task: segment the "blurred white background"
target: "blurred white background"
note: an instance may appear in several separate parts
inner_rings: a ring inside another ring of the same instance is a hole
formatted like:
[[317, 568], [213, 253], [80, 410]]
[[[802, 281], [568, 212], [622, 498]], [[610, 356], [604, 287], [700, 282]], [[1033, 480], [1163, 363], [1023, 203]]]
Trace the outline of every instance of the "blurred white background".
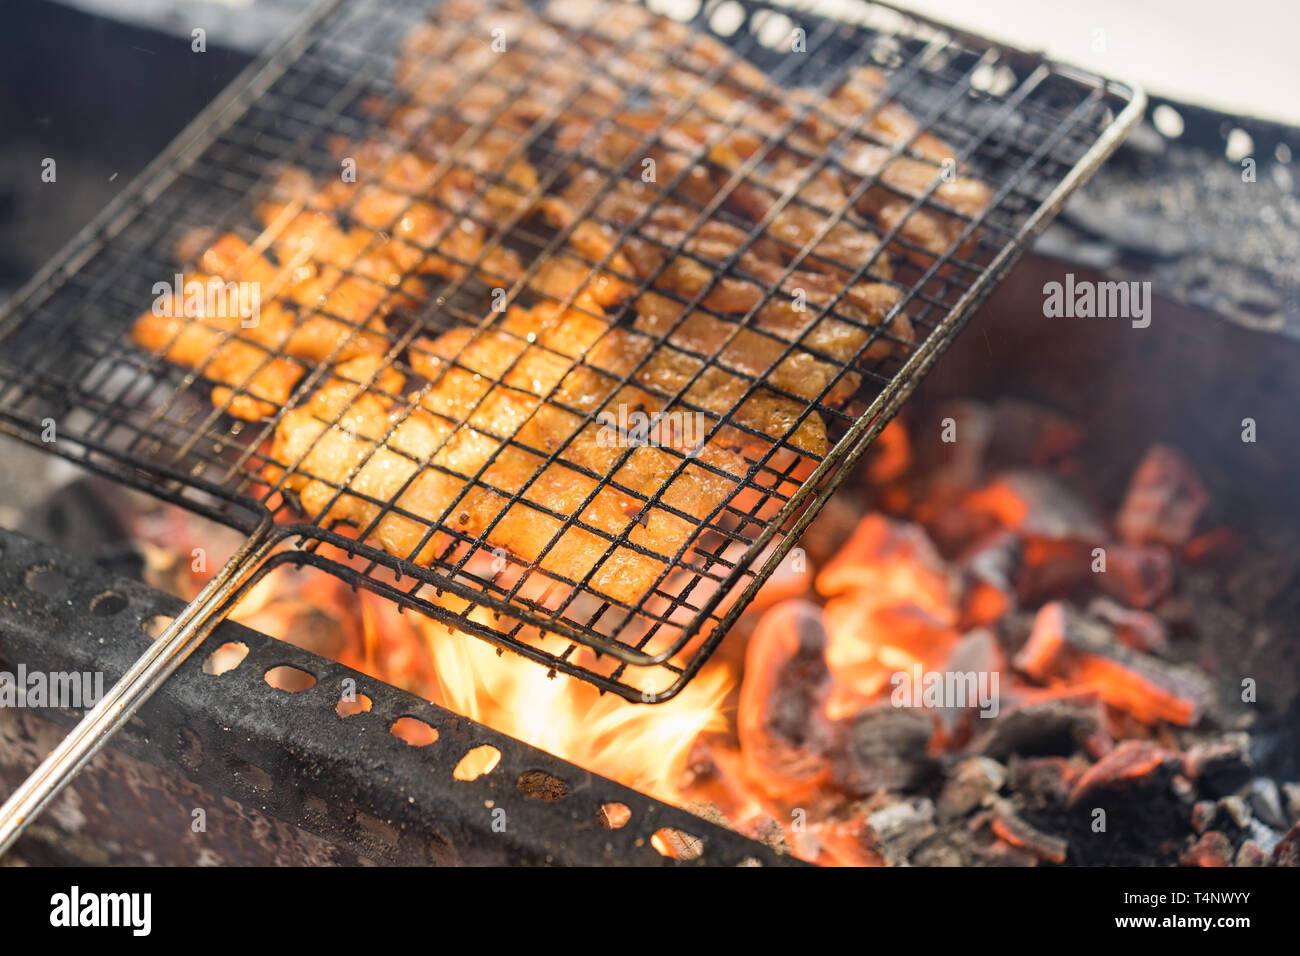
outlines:
[[[1300, 0], [1248, 0], [1236, 4], [1219, 0], [1090, 0], [1078, 2], [1051, 0], [894, 0], [896, 5], [1026, 49], [1043, 50], [1055, 58], [1120, 78], [1136, 80], [1151, 92], [1227, 111], [1300, 124]], [[1101, 29], [1104, 49], [1093, 48]]]
[[[898, 6], [1031, 50], [1042, 50], [1056, 58], [1120, 78], [1136, 80], [1152, 92], [1229, 111], [1300, 124], [1300, 0], [1246, 0], [1237, 4], [1220, 0], [886, 0]], [[204, 24], [227, 45], [251, 51], [278, 33], [309, 0], [61, 0], [89, 11], [187, 35], [193, 24]], [[667, 12], [677, 8], [692, 14], [704, 0], [647, 0], [650, 7]], [[854, 0], [775, 0], [797, 6], [823, 6], [829, 10]], [[1103, 31], [1104, 50], [1095, 49], [1099, 30]]]

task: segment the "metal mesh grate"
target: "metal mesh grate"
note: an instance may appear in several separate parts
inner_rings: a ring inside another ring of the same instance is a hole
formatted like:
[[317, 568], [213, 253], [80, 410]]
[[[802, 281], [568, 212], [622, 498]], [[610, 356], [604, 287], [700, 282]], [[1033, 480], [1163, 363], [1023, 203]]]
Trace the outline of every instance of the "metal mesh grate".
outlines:
[[[250, 533], [268, 512], [284, 545], [271, 562], [307, 562], [630, 699], [665, 700], [681, 688], [966, 317], [1074, 184], [1111, 149], [1135, 99], [1128, 88], [929, 26], [872, 3], [852, 7], [853, 24], [755, 3], [692, 4], [690, 29], [623, 4], [442, 3], [361, 1], [324, 6], [289, 44], [214, 106], [0, 318], [0, 427]], [[132, 339], [133, 322], [222, 235], [232, 255], [200, 260], [232, 283], [259, 261], [260, 316], [174, 325], [149, 349]]]

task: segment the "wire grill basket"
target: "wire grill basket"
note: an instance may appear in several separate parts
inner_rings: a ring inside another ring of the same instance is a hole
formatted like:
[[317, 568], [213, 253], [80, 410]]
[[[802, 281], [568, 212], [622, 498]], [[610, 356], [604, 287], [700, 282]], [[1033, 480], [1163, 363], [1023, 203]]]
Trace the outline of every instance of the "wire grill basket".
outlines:
[[[0, 428], [245, 532], [267, 544], [231, 599], [277, 563], [310, 564], [631, 700], [663, 701], [680, 691], [979, 302], [1141, 112], [1140, 92], [869, 3], [845, 4], [834, 19], [759, 2], [687, 3], [671, 22], [619, 2], [545, 5], [358, 0], [320, 5], [293, 37], [222, 96], [17, 299], [0, 322]], [[194, 275], [202, 249], [223, 235], [275, 267], [256, 295], [262, 323], [274, 309], [293, 334], [326, 333], [320, 356], [248, 333], [243, 322], [210, 329], [197, 358], [179, 363], [172, 338], [150, 350], [132, 338], [136, 318]], [[323, 223], [314, 250], [287, 242], [308, 215]], [[314, 269], [311, 297], [289, 298], [299, 268]], [[358, 424], [361, 395], [383, 413], [377, 426]], [[348, 256], [327, 258], [323, 236], [347, 237]], [[317, 450], [334, 438], [360, 453], [333, 459]], [[488, 444], [477, 456], [456, 457], [467, 433]], [[978, 209], [953, 201], [964, 185], [980, 189]], [[345, 398], [323, 411], [313, 397], [340, 387]], [[527, 324], [540, 316], [571, 316], [567, 325]], [[414, 168], [427, 178], [419, 188], [400, 178]]]

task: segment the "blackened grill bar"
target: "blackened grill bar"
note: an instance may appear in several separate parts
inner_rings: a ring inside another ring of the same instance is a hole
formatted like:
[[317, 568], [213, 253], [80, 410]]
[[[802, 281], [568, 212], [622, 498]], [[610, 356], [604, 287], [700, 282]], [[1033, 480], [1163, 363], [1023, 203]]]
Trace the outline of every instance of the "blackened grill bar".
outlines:
[[[80, 798], [83, 809], [128, 787], [145, 802], [133, 831], [130, 805], [107, 803], [88, 826], [114, 828], [111, 818], [123, 818], [117, 840], [148, 846], [155, 863], [193, 864], [195, 857], [174, 834], [189, 827], [190, 788], [198, 787], [241, 804], [241, 811], [318, 837], [332, 862], [380, 861], [393, 864], [718, 865], [798, 865], [799, 861], [636, 791], [597, 776], [382, 682], [229, 621], [214, 633], [213, 645], [244, 644], [249, 651], [236, 669], [213, 675], [197, 656], [189, 661], [116, 740], [103, 774]], [[47, 672], [86, 671], [117, 677], [150, 639], [144, 628], [156, 615], [175, 616], [184, 602], [0, 528], [0, 592], [16, 599], [0, 602], [0, 631], [5, 637], [0, 671], [17, 661], [31, 661]], [[323, 862], [310, 837], [294, 841], [256, 825], [248, 837], [240, 819], [218, 820], [223, 811], [215, 799], [207, 803], [209, 833], [223, 832], [224, 863]], [[0, 778], [13, 787], [28, 773], [44, 742], [75, 719], [70, 709], [0, 708], [5, 736], [18, 745], [5, 749]], [[667, 826], [703, 843], [696, 860], [673, 860], [652, 848], [651, 837]], [[476, 780], [453, 779], [453, 770], [467, 752], [488, 745], [500, 753], [498, 766]], [[439, 739], [427, 747], [411, 746], [389, 732], [391, 722], [413, 716], [436, 729]], [[290, 667], [315, 677], [315, 686], [292, 694], [268, 685], [262, 675], [276, 667]], [[336, 714], [340, 688], [347, 685], [369, 700], [370, 710], [340, 719]], [[27, 584], [33, 570], [58, 575], [61, 587], [36, 590]], [[613, 828], [603, 807], [616, 803], [628, 809], [627, 823]], [[168, 814], [180, 814], [174, 827], [160, 825]]]
[[[789, 103], [796, 116], [822, 109], [831, 81], [873, 56], [886, 67], [884, 86], [860, 121], [894, 103], [925, 121], [909, 135], [873, 145], [887, 153], [875, 175], [864, 177], [796, 253], [784, 276], [792, 272], [834, 225], [848, 214], [853, 198], [883, 189], [907, 205], [902, 217], [880, 230], [879, 249], [853, 276], [862, 277], [884, 251], [902, 250], [895, 279], [898, 302], [868, 327], [852, 359], [837, 358], [838, 379], [857, 365], [866, 384], [855, 418], [821, 399], [808, 404], [792, 425], [670, 555], [635, 543], [636, 521], [615, 534], [580, 521], [578, 513], [550, 513], [561, 528], [538, 554], [527, 561], [492, 546], [487, 529], [473, 537], [404, 509], [393, 499], [369, 498], [371, 529], [386, 516], [425, 524], [421, 542], [408, 556], [395, 556], [342, 531], [328, 506], [308, 523], [284, 483], [299, 462], [272, 461], [264, 446], [291, 408], [327, 377], [325, 366], [307, 369], [293, 399], [264, 421], [236, 421], [223, 413], [240, 394], [255, 400], [246, 379], [210, 408], [203, 368], [185, 374], [156, 356], [147, 361], [124, 336], [129, 321], [158, 279], [175, 273], [174, 246], [190, 229], [238, 229], [288, 162], [321, 175], [337, 164], [330, 138], [344, 137], [354, 143], [411, 102], [410, 90], [392, 87], [389, 66], [396, 43], [428, 15], [425, 4], [324, 3], [293, 39], [209, 110], [114, 205], [20, 295], [0, 324], [0, 428], [252, 535], [239, 562], [225, 568], [205, 607], [191, 610], [169, 639], [182, 659], [209, 626], [276, 561], [308, 562], [395, 598], [407, 606], [632, 700], [655, 702], [680, 692], [725, 634], [726, 628], [952, 337], [1070, 192], [1092, 172], [1141, 112], [1141, 93], [1097, 77], [966, 37], [961, 42], [915, 23], [891, 37], [888, 51], [870, 29], [784, 11], [799, 18], [810, 46], [798, 58], [761, 47], [750, 29], [727, 36], [730, 54], [712, 69], [697, 71], [697, 96], [731, 64], [749, 62], [766, 68], [773, 97], [809, 84], [818, 92]], [[489, 329], [495, 321], [461, 303], [472, 296], [473, 276], [505, 239], [522, 244], [528, 263], [510, 295], [536, 278], [568, 233], [539, 238], [513, 218], [500, 235], [488, 235], [474, 260], [453, 262], [460, 271], [446, 286], [419, 294], [423, 304], [378, 333], [385, 345], [382, 364], [357, 385], [372, 388], [387, 369], [413, 376], [402, 357], [420, 333], [448, 329], [450, 319]], [[900, 193], [885, 180], [891, 162], [905, 156], [921, 135], [953, 142], [953, 164], [970, 168], [991, 188], [994, 202], [982, 214], [968, 218], [934, 200], [938, 176], [919, 194]], [[656, 581], [634, 604], [612, 598], [579, 579], [540, 565], [570, 528], [606, 539], [606, 558], [625, 550], [663, 564]], [[837, 442], [824, 456], [798, 450], [796, 461], [778, 466], [771, 460], [777, 448], [788, 449], [794, 426], [819, 414]], [[917, 246], [903, 229], [920, 211], [962, 223], [944, 252]], [[725, 192], [699, 213], [650, 275], [613, 275], [648, 292], [668, 255], [691, 256], [686, 247]], [[504, 4], [493, 12], [595, 43], [594, 34], [548, 18], [548, 8], [526, 15]], [[873, 361], [861, 361], [904, 315], [921, 339], [913, 348], [903, 336]], [[541, 150], [547, 183], [565, 173], [533, 129], [511, 156]], [[482, 470], [467, 478], [507, 501], [547, 514], [524, 496], [533, 479], [518, 488], [492, 488]], [[509, 159], [491, 174], [470, 167], [480, 199], [490, 188], [519, 191], [507, 178]], [[838, 161], [820, 156], [797, 183], [788, 186], [769, 214], [798, 202], [799, 191], [824, 166]], [[836, 311], [849, 286], [815, 305], [813, 322], [855, 320]], [[994, 65], [1008, 69], [1017, 81], [1000, 95], [976, 80]], [[637, 90], [614, 73], [604, 76], [621, 94], [603, 123], [634, 103]], [[665, 400], [692, 406], [686, 394], [712, 362], [702, 362]], [[363, 332], [362, 325], [318, 308], [315, 313], [352, 329], [330, 357]], [[611, 474], [597, 476], [583, 509], [600, 494], [622, 492]], [[616, 238], [615, 250], [646, 239], [638, 232], [649, 210]], [[721, 262], [698, 261], [715, 273], [740, 276], [737, 252]], [[768, 387], [767, 375], [747, 376], [737, 405]], [[713, 428], [754, 432], [731, 413], [711, 415]], [[785, 294], [784, 279], [759, 283], [763, 302]], [[644, 500], [642, 514], [675, 512], [654, 492]], [[333, 484], [333, 500], [366, 497], [348, 481]], [[317, 554], [319, 543], [336, 546], [352, 558], [348, 565]], [[443, 533], [450, 541], [431, 561], [423, 544]], [[353, 264], [338, 270], [337, 283], [366, 278]], [[582, 257], [593, 279], [610, 259]], [[466, 171], [455, 156], [438, 160], [438, 169]], [[493, 572], [478, 570], [470, 558], [492, 555]], [[408, 269], [383, 297], [404, 295]], [[770, 12], [762, 4], [745, 4], [747, 18]], [[706, 290], [678, 304], [701, 309]], [[760, 134], [763, 156], [782, 146]], [[258, 369], [285, 357], [267, 349]], [[437, 240], [422, 252], [448, 259]], [[731, 331], [750, 328], [757, 305]], [[763, 548], [777, 544], [769, 559], [754, 569]], [[742, 248], [758, 240], [763, 224], [753, 227]], [[797, 340], [782, 343], [781, 359], [791, 356]], [[814, 467], [810, 475], [795, 468], [799, 456]], [[560, 450], [551, 450], [542, 467], [558, 463]], [[650, 339], [661, 350], [673, 331]], [[688, 458], [674, 449], [680, 476]], [[53, 421], [58, 440], [42, 442]]]

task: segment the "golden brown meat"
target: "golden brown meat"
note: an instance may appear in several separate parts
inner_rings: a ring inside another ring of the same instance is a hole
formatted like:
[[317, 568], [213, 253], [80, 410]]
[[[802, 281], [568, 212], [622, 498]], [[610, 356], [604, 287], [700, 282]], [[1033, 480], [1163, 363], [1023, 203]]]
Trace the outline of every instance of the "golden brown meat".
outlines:
[[[716, 507], [733, 496], [748, 466], [726, 448], [706, 447], [694, 461], [661, 447], [639, 446], [616, 468], [627, 448], [601, 439], [595, 426], [583, 426], [584, 416], [539, 401], [528, 389], [484, 381], [489, 376], [526, 386], [552, 380], [575, 363], [514, 341], [513, 336], [457, 330], [412, 350], [414, 367], [433, 382], [417, 408], [403, 405], [375, 390], [338, 377], [314, 394], [308, 404], [287, 413], [276, 430], [268, 479], [283, 479], [312, 519], [347, 521], [397, 556], [427, 564], [459, 540], [483, 540], [564, 579], [579, 581], [608, 598], [632, 605], [641, 600]], [[551, 326], [552, 344], [576, 340], [569, 330]], [[566, 397], [578, 402], [591, 399], [575, 379]], [[483, 372], [453, 366], [439, 353], [460, 354], [460, 362]], [[548, 465], [547, 458], [562, 441], [571, 441], [566, 452]], [[517, 373], [506, 374], [506, 366], [520, 359]], [[625, 534], [628, 545], [612, 546]], [[620, 394], [630, 401], [633, 389]]]
[[[531, 309], [511, 308], [496, 328], [483, 331], [457, 329], [432, 340], [418, 340], [411, 349], [413, 367], [434, 382], [424, 400], [425, 407], [458, 421], [466, 421], [504, 439], [516, 434], [528, 446], [550, 454], [576, 433], [587, 415], [604, 411], [612, 420], [631, 411], [678, 413], [667, 421], [690, 426], [694, 441], [678, 447], [686, 453], [721, 421], [716, 436], [703, 446], [706, 456], [719, 448], [760, 458], [776, 441], [810, 454], [824, 455], [828, 449], [824, 423], [816, 412], [805, 413], [806, 403], [780, 395], [756, 383], [763, 371], [741, 375], [666, 344], [655, 349], [653, 340], [583, 311], [544, 305]], [[618, 457], [601, 454], [592, 459], [589, 444], [599, 445], [596, 426], [589, 426], [579, 442], [561, 451], [561, 457], [594, 467]], [[760, 364], [736, 362], [742, 373]], [[619, 382], [630, 377], [635, 385], [620, 387]]]
[[[480, 195], [481, 179], [467, 170], [458, 167], [439, 175], [434, 161], [369, 142], [354, 150], [358, 179], [354, 183], [335, 178], [319, 186], [305, 171], [291, 167], [282, 172], [269, 200], [259, 205], [258, 216], [269, 230], [299, 207], [305, 210], [290, 228], [281, 228], [277, 246], [291, 248], [306, 237], [313, 245], [339, 253], [328, 260], [341, 267], [355, 262], [361, 252], [376, 263], [357, 262], [363, 275], [370, 275], [374, 269], [386, 267], [401, 275], [433, 273], [454, 280], [474, 269], [489, 286], [510, 285], [523, 271], [516, 255], [496, 244], [488, 245], [490, 230], [485, 223], [502, 210]], [[336, 222], [341, 213], [360, 225], [345, 231]], [[498, 186], [499, 192], [518, 198], [517, 194]]]
[[[733, 274], [718, 275], [723, 262], [746, 241], [745, 230], [718, 220], [697, 223], [697, 214], [657, 194], [653, 187], [624, 180], [616, 181], [596, 203], [597, 220], [579, 220], [575, 209], [600, 190], [594, 175], [580, 177], [560, 196], [543, 203], [543, 212], [556, 227], [572, 229], [569, 242], [592, 262], [607, 261], [614, 272], [655, 279], [655, 287], [692, 299], [703, 294], [700, 305], [717, 311], [743, 314], [757, 310], [759, 324], [793, 342], [806, 333], [805, 344], [839, 342], [830, 355], [848, 362], [870, 335], [870, 328], [882, 323], [902, 298], [894, 286], [873, 282], [857, 282], [844, 291], [841, 279], [828, 274], [786, 267], [773, 247], [759, 240], [740, 256]], [[890, 333], [903, 342], [910, 341], [911, 329], [901, 312], [890, 320]], [[805, 306], [828, 306], [841, 296], [833, 311], [850, 322], [827, 316], [807, 331], [818, 311]], [[779, 294], [770, 294], [763, 285], [779, 287]], [[882, 339], [881, 349], [893, 348]]]
[[[858, 200], [858, 208], [887, 232], [897, 228], [900, 236], [925, 250], [900, 245], [903, 254], [923, 265], [930, 265], [932, 255], [941, 256], [956, 244], [968, 224], [958, 217], [945, 214], [943, 206], [972, 219], [982, 215], [992, 200], [992, 190], [984, 183], [957, 169], [954, 148], [922, 128], [904, 108], [894, 103], [879, 104], [886, 85], [885, 77], [875, 68], [857, 68], [820, 106], [821, 117], [813, 124], [812, 138], [823, 146], [840, 135], [842, 128], [857, 129], [861, 116], [875, 111], [862, 133], [876, 139], [877, 143], [855, 134], [845, 141], [843, 159], [845, 187], [851, 190], [856, 186], [856, 177], [877, 177], [883, 185], [870, 188]], [[930, 202], [909, 213], [913, 200], [926, 194], [935, 185]], [[879, 144], [905, 148], [904, 153], [890, 160], [891, 149]], [[957, 249], [959, 253], [970, 250], [968, 242]], [[945, 179], [945, 167], [952, 171]]]
[[[263, 289], [258, 322], [247, 328], [228, 292], [139, 317], [135, 340], [214, 382], [213, 400], [241, 418], [266, 417], [285, 404], [307, 370], [329, 363], [322, 386], [277, 422], [265, 478], [292, 492], [313, 521], [346, 522], [396, 556], [427, 564], [473, 544], [498, 550], [627, 605], [639, 602], [722, 508], [750, 508], [756, 491], [744, 487], [756, 464], [828, 453], [827, 425], [812, 403], [833, 408], [850, 402], [861, 380], [850, 364], [905, 350], [913, 335], [880, 235], [892, 227], [932, 256], [948, 248], [990, 199], [987, 186], [964, 174], [934, 189], [934, 204], [902, 220], [912, 199], [930, 189], [951, 151], [894, 103], [881, 103], [883, 77], [860, 70], [810, 111], [722, 43], [631, 4], [595, 7], [572, 0], [551, 0], [540, 9], [505, 2], [485, 18], [472, 0], [446, 0], [439, 18], [406, 37], [395, 75], [401, 101], [374, 139], [331, 147], [355, 164], [355, 182], [287, 167], [257, 211], [263, 234], [252, 246], [228, 234], [203, 253], [189, 278], [256, 283]], [[407, 321], [391, 313], [424, 297], [420, 274], [512, 289], [512, 305], [486, 323], [417, 338], [403, 353], [416, 377], [407, 382], [388, 362]], [[541, 249], [546, 225], [566, 235], [542, 261], [522, 261], [521, 242]], [[558, 181], [540, 177], [531, 159], [549, 153]], [[882, 181], [851, 206], [849, 196], [865, 175]], [[870, 114], [864, 135], [840, 135]], [[903, 155], [891, 159], [889, 147], [913, 140]], [[812, 156], [835, 158], [813, 169]]]
[[[131, 337], [141, 347], [161, 353], [168, 360], [197, 370], [205, 378], [222, 384], [213, 391], [213, 401], [235, 417], [253, 420], [267, 416], [284, 404], [305, 371], [305, 362], [341, 360], [386, 350], [388, 342], [382, 319], [389, 309], [410, 299], [384, 282], [344, 274], [337, 267], [314, 260], [306, 249], [277, 267], [236, 235], [224, 234], [200, 255], [197, 269], [183, 274], [181, 296], [172, 291], [162, 295], [134, 324]], [[412, 295], [419, 291], [409, 283], [403, 288]]]
[[833, 406], [848, 402], [861, 382], [857, 373], [842, 370], [836, 364], [823, 361], [803, 349], [788, 350], [788, 345], [779, 338], [725, 321], [704, 311], [693, 310], [683, 318], [685, 307], [659, 293], [647, 292], [637, 300], [636, 327], [657, 339], [665, 339], [674, 345], [749, 376], [763, 378], [774, 386], [811, 401]]

